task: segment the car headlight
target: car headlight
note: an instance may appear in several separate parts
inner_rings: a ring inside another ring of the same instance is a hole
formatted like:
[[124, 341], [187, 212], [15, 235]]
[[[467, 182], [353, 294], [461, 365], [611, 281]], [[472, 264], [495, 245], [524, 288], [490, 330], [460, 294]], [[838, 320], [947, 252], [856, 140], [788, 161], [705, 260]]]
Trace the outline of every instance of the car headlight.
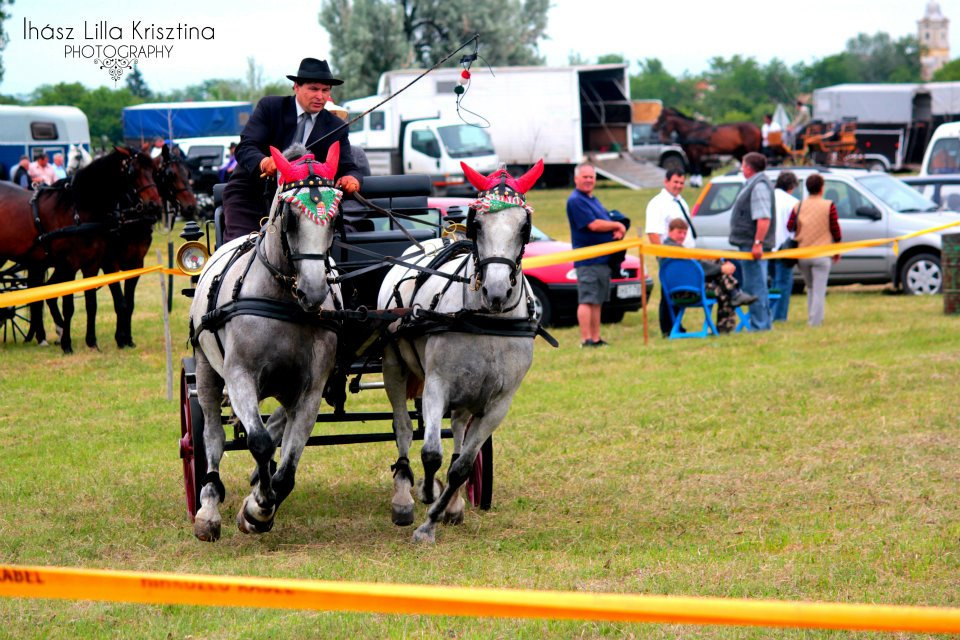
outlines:
[[204, 244], [197, 241], [191, 241], [183, 244], [178, 250], [176, 257], [176, 264], [179, 269], [188, 275], [192, 276], [199, 275], [202, 271], [209, 257], [209, 254]]

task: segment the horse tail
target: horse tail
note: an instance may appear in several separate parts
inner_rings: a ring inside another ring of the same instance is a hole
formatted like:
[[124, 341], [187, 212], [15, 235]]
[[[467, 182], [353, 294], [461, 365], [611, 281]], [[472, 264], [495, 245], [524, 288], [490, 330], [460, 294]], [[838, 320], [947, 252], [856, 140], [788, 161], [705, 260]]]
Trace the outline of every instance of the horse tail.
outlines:
[[424, 385], [424, 381], [412, 373], [410, 373], [407, 378], [406, 385], [406, 396], [408, 400], [411, 400], [422, 396]]

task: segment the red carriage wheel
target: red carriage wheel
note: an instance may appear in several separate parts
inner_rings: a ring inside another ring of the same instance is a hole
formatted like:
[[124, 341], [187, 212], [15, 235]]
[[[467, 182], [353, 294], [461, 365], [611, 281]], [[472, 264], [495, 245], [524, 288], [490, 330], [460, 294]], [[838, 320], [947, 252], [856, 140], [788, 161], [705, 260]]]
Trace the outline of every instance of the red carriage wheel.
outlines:
[[196, 394], [195, 371], [195, 359], [185, 357], [182, 361], [181, 378], [181, 437], [179, 442], [180, 456], [183, 464], [184, 486], [188, 517], [192, 522], [198, 509], [202, 479], [206, 474], [206, 459], [203, 438], [203, 416]]
[[493, 448], [491, 435], [483, 444], [475, 460], [471, 474], [466, 483], [466, 490], [468, 499], [474, 506], [484, 510], [489, 510], [492, 503], [493, 469]]

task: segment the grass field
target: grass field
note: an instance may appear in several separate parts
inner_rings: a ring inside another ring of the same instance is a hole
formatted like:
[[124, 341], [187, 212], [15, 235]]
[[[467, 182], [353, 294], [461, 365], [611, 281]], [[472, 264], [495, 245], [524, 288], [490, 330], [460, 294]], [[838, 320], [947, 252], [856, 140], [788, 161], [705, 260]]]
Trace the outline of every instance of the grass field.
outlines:
[[[112, 344], [113, 313], [100, 312], [100, 353], [80, 347], [69, 358], [51, 346], [0, 344], [0, 435], [4, 451], [0, 483], [0, 562], [218, 574], [609, 592], [960, 606], [960, 541], [958, 395], [960, 317], [944, 316], [942, 298], [892, 295], [877, 287], [831, 288], [823, 329], [805, 327], [805, 296], [794, 296], [790, 321], [771, 332], [686, 341], [644, 340], [641, 313], [603, 329], [609, 349], [581, 351], [576, 328], [557, 328], [558, 350], [538, 340], [534, 364], [495, 440], [494, 504], [489, 513], [468, 509], [462, 527], [440, 527], [435, 547], [415, 546], [389, 519], [391, 444], [370, 444], [306, 450], [294, 492], [281, 509], [274, 531], [261, 537], [244, 536], [229, 525], [243, 497], [252, 461], [244, 451], [228, 454], [221, 468], [229, 496], [223, 506], [225, 536], [215, 545], [195, 541], [184, 510], [177, 401], [165, 400], [165, 360], [158, 278], [150, 275], [140, 285], [134, 324], [135, 351], [120, 351]], [[0, 599], [0, 638], [810, 638], [842, 636], [842, 632], [327, 613]], [[556, 237], [569, 238], [563, 213], [566, 191], [535, 191], [535, 223]], [[621, 209], [640, 227], [644, 205], [655, 192], [604, 188], [597, 193], [608, 207]], [[177, 296], [172, 316], [174, 367], [187, 354], [186, 299]], [[387, 401], [380, 391], [349, 398], [350, 408], [384, 407]], [[101, 310], [111, 308], [107, 291], [100, 291]], [[82, 310], [73, 329], [82, 336]], [[655, 305], [649, 323], [655, 335]]]

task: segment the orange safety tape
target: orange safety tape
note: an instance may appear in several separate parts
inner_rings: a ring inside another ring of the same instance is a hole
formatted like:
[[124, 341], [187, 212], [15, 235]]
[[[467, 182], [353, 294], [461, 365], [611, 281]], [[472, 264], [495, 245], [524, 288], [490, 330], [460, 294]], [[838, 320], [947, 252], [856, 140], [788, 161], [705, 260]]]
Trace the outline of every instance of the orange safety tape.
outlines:
[[171, 269], [160, 266], [152, 266], [134, 270], [116, 272], [88, 278], [50, 285], [18, 290], [0, 294], [0, 308], [20, 306], [47, 299], [65, 296], [151, 273], [158, 272], [171, 275], [187, 275], [178, 269]]
[[8, 565], [0, 565], [0, 596], [28, 598], [314, 610], [520, 618], [568, 619], [693, 624], [710, 624], [951, 633], [960, 632], [960, 608], [877, 605], [572, 592], [518, 590], [464, 587], [257, 578]]
[[[534, 268], [597, 257], [639, 247], [644, 255], [663, 257], [712, 260], [719, 259], [737, 260], [752, 259], [752, 255], [747, 252], [724, 250], [692, 249], [663, 245], [654, 245], [642, 238], [635, 238], [540, 256], [524, 258], [523, 264], [525, 268]], [[953, 227], [960, 226], [960, 222], [953, 222], [892, 238], [874, 239], [779, 251], [765, 254], [762, 259], [784, 258], [789, 259], [814, 258], [833, 255], [870, 247], [893, 243], [895, 254], [897, 250], [897, 242], [929, 233], [934, 233]]]

